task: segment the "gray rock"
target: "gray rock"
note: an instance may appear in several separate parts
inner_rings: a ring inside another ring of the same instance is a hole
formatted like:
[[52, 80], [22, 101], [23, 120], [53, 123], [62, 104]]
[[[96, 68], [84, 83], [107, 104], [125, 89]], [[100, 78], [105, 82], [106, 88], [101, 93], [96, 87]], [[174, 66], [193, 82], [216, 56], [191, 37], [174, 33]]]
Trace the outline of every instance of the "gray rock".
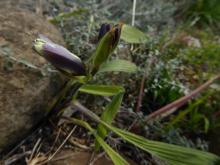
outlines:
[[52, 97], [56, 95], [63, 83], [63, 78], [58, 74], [49, 72], [48, 63], [41, 57], [32, 50], [32, 41], [36, 38], [38, 33], [46, 35], [53, 41], [57, 43], [63, 44], [63, 40], [62, 37], [56, 28], [43, 18], [27, 11], [23, 11], [12, 8], [10, 9], [0, 9], [0, 84], [0, 152], [2, 152], [5, 148], [12, 147], [19, 141], [24, 138], [33, 126], [41, 120], [45, 113], [45, 110]]

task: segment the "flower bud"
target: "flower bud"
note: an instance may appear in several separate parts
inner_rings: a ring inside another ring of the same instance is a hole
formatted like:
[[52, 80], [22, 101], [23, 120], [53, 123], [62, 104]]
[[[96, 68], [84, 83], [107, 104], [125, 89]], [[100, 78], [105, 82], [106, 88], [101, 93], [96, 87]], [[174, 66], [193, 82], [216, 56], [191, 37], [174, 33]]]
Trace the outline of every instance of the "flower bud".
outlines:
[[42, 56], [49, 62], [53, 65], [59, 70], [64, 73], [70, 76], [78, 76], [85, 75], [86, 73], [85, 67], [80, 58], [75, 55], [69, 51], [65, 48], [60, 45], [56, 44], [51, 41], [46, 37], [42, 35], [41, 34], [40, 38], [36, 39], [34, 42], [33, 48], [38, 54]]
[[113, 37], [112, 44], [113, 50], [112, 51], [115, 49], [118, 44], [120, 38], [122, 26], [124, 24], [121, 23], [119, 24], [118, 24], [114, 26], [112, 32], [113, 30]]
[[94, 74], [97, 72], [101, 64], [103, 64], [108, 58], [112, 52], [113, 52], [117, 45], [119, 41], [121, 33], [121, 29], [123, 24], [118, 24], [114, 26], [111, 29], [110, 25], [106, 24], [103, 24], [100, 29], [99, 36], [100, 40], [97, 47], [95, 52], [93, 56], [92, 57], [93, 63], [93, 67], [91, 73]]
[[99, 31], [98, 40], [99, 42], [102, 37], [109, 31], [110, 31], [111, 27], [111, 25], [110, 24], [103, 23], [105, 24], [102, 24], [100, 30]]

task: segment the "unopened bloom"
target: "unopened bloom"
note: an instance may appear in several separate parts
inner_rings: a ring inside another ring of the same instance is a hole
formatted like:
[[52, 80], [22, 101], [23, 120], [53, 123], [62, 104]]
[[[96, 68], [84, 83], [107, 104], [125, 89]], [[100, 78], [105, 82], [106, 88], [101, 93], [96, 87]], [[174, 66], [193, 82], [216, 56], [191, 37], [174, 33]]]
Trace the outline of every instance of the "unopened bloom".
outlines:
[[114, 50], [118, 44], [120, 38], [122, 26], [123, 24], [120, 23], [112, 27], [108, 24], [102, 24], [99, 33], [99, 37], [98, 35], [99, 42], [95, 53], [92, 58], [93, 58], [93, 65], [92, 74], [96, 73], [101, 64], [102, 64], [106, 61], [109, 56]]
[[113, 50], [112, 51], [115, 49], [118, 44], [121, 34], [121, 31], [123, 24], [121, 23], [116, 25], [112, 28], [113, 38], [112, 42]]
[[64, 73], [70, 76], [78, 76], [85, 75], [86, 73], [85, 67], [80, 58], [75, 55], [62, 46], [54, 43], [46, 37], [42, 35], [40, 35], [40, 38], [36, 39], [34, 42], [33, 48], [38, 54], [42, 56], [49, 62], [59, 70]]
[[124, 24], [120, 23], [112, 27], [110, 24], [105, 23], [103, 24], [102, 24], [100, 29], [99, 31], [98, 40], [101, 40], [104, 36], [105, 34], [109, 32], [110, 34], [108, 35], [111, 35], [111, 41], [109, 41], [110, 43], [108, 44], [112, 46], [112, 48], [115, 48], [117, 45], [120, 38], [122, 25]]
[[98, 40], [100, 40], [109, 30], [110, 32], [111, 26], [110, 24], [109, 24], [106, 23], [102, 24], [99, 31]]

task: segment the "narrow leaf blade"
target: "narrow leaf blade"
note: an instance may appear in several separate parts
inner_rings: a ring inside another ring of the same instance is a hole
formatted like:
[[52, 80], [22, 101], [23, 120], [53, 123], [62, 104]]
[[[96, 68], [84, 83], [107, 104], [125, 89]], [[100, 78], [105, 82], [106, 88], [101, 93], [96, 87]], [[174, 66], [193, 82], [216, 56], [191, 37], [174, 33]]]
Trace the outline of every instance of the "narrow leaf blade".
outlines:
[[102, 120], [99, 120], [100, 123], [107, 128], [112, 131], [116, 134], [121, 137], [125, 140], [143, 150], [150, 153], [151, 154], [158, 157], [162, 160], [166, 161], [168, 164], [173, 165], [192, 165], [199, 164], [214, 165], [218, 165], [220, 162], [220, 157], [214, 154], [207, 152], [194, 149], [166, 143], [145, 139], [146, 138], [140, 136], [118, 128], [116, 128], [107, 123]]
[[124, 92], [124, 88], [120, 86], [116, 86], [100, 85], [86, 85], [82, 86], [79, 90], [81, 92], [87, 93], [95, 95], [108, 96], [112, 96], [117, 94], [120, 93]]
[[81, 108], [81, 112], [92, 118], [96, 121], [100, 123], [108, 129], [112, 131], [116, 134], [121, 137], [125, 140], [145, 151], [149, 152], [153, 155], [157, 156], [161, 159], [167, 162], [171, 165], [195, 165], [199, 164], [214, 165], [218, 165], [220, 162], [220, 157], [214, 154], [190, 148], [183, 147], [171, 144], [145, 139], [145, 138], [134, 134], [114, 127], [100, 119], [96, 114], [83, 107], [76, 103], [75, 104], [76, 107]]
[[[117, 113], [120, 108], [122, 101], [123, 97], [123, 93], [119, 93], [118, 95], [114, 96], [114, 97], [110, 103], [106, 106], [105, 110], [102, 114], [101, 119], [106, 122], [106, 123], [111, 124], [115, 117]], [[102, 138], [104, 138], [105, 137], [107, 133], [107, 129], [101, 124], [99, 124], [97, 128], [97, 134]], [[95, 145], [95, 149], [98, 150], [99, 150], [99, 146], [100, 147], [98, 142], [96, 140]]]
[[116, 152], [99, 136], [97, 135], [95, 135], [95, 137], [97, 141], [102, 147], [109, 156], [115, 165], [128, 165], [129, 163]]
[[85, 121], [74, 118], [70, 118], [67, 120], [69, 120], [75, 124], [81, 125], [82, 126], [89, 130], [91, 132], [98, 142], [102, 147], [104, 150], [109, 156], [115, 165], [129, 165], [129, 163], [114, 150], [100, 137], [96, 134], [95, 130], [86, 122]]
[[120, 136], [127, 141], [142, 149], [143, 150], [148, 152], [158, 157], [172, 165], [190, 165], [201, 164], [214, 165], [220, 162], [220, 158], [214, 154], [198, 150], [190, 148], [183, 147], [171, 144], [156, 141], [148, 140], [142, 137], [123, 130], [117, 128], [111, 127], [111, 130]]

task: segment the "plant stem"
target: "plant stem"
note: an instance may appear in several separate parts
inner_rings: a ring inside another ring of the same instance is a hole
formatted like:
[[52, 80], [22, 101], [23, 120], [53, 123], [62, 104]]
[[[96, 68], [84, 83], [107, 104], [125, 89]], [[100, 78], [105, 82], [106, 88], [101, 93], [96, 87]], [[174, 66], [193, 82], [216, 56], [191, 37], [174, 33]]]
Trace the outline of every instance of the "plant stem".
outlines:
[[76, 109], [81, 112], [87, 116], [91, 118], [95, 121], [99, 123], [102, 123], [101, 119], [94, 113], [82, 105], [77, 101], [73, 102], [73, 104]]
[[[64, 105], [68, 102], [66, 101], [64, 101], [66, 96], [67, 96], [69, 92], [71, 92], [70, 94], [71, 96], [74, 95], [83, 84], [74, 79], [69, 79], [64, 88], [58, 93], [59, 94], [55, 96], [52, 101], [49, 105], [46, 111], [46, 116], [48, 117], [52, 115], [52, 114], [56, 114], [61, 108], [62, 110], [61, 103], [64, 102], [62, 105], [62, 106], [66, 106]], [[69, 101], [68, 98], [67, 100]]]
[[132, 13], [132, 20], [131, 24], [133, 27], [135, 23], [135, 19], [136, 7], [136, 0], [133, 0], [133, 4]]
[[150, 74], [150, 71], [152, 66], [155, 62], [156, 59], [155, 58], [151, 56], [148, 60], [147, 66], [145, 72], [144, 70], [144, 74], [141, 81], [140, 89], [138, 98], [137, 103], [136, 109], [135, 112], [140, 112], [140, 109], [142, 105], [142, 101], [144, 96], [144, 89], [146, 78], [148, 78]]

